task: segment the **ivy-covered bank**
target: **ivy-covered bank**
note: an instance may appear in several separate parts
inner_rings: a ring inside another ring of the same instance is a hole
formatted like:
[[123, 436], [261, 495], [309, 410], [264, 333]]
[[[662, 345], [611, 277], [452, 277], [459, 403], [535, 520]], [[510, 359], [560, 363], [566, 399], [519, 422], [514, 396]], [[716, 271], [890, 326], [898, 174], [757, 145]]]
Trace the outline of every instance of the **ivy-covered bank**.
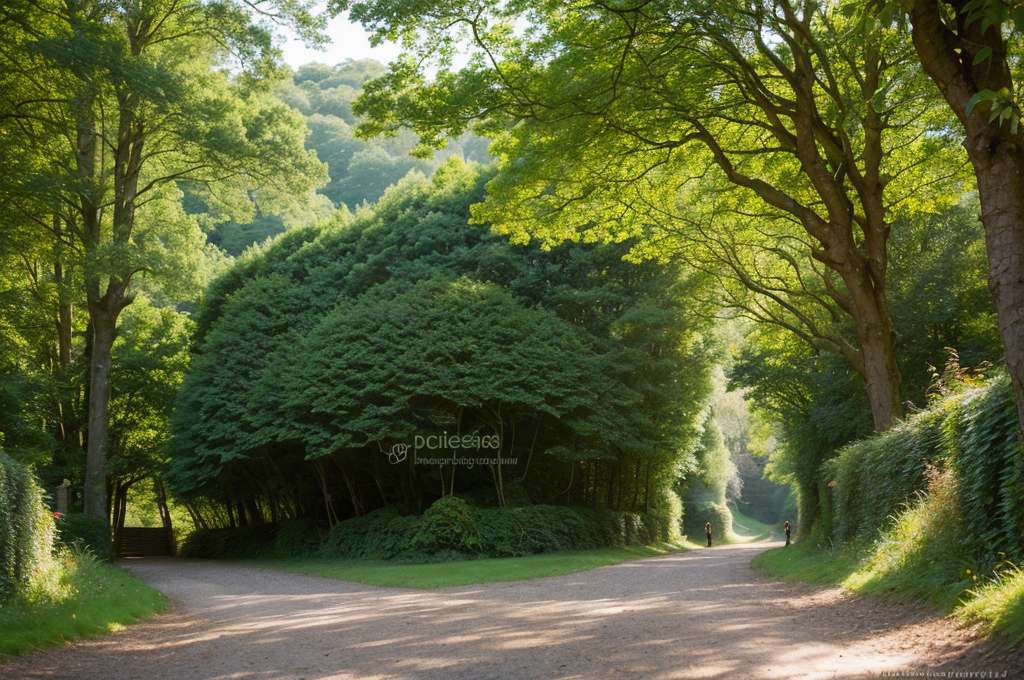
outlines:
[[1024, 564], [1024, 451], [1009, 380], [1001, 376], [986, 386], [957, 392], [887, 433], [852, 444], [823, 466], [819, 487], [823, 512], [808, 544], [829, 549], [809, 559], [807, 544], [797, 551], [771, 551], [754, 562], [774, 573], [837, 581], [860, 591], [894, 594], [932, 602], [969, 622], [981, 622], [985, 631], [1003, 634], [1010, 644], [1024, 641], [1024, 575], [1018, 565]]
[[[120, 568], [104, 563], [78, 536], [94, 534], [93, 527], [83, 530], [81, 522], [54, 521], [54, 515], [46, 505], [43, 493], [31, 471], [0, 451], [0, 659], [7, 654], [19, 654], [70, 639], [109, 632], [165, 608], [166, 602], [162, 595]], [[89, 543], [100, 546], [99, 552], [109, 551], [109, 527], [95, 518], [87, 517], [100, 523], [106, 535], [93, 538]]]

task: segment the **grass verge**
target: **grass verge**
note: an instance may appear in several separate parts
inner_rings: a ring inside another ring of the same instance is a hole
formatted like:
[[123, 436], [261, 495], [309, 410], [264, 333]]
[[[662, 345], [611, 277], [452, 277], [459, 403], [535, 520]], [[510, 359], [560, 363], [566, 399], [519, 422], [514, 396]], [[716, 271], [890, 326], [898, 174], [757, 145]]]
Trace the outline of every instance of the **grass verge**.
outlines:
[[1024, 642], [1024, 571], [1017, 567], [1012, 567], [999, 578], [971, 592], [974, 597], [959, 610], [958, 615], [965, 624], [981, 624], [980, 630], [985, 635], [1000, 635], [1007, 646], [1012, 646]]
[[751, 563], [752, 567], [773, 576], [789, 580], [797, 580], [819, 584], [843, 584], [860, 566], [865, 553], [852, 550], [834, 553], [816, 547], [809, 542], [804, 541], [787, 547], [776, 548], [757, 555]]
[[751, 542], [765, 540], [772, 538], [780, 533], [779, 527], [763, 523], [742, 513], [735, 509], [732, 509], [734, 542]]
[[978, 625], [981, 635], [996, 637], [1002, 645], [1012, 646], [1024, 643], [1024, 570], [1011, 565], [998, 576], [973, 580], [977, 587], [969, 588], [972, 579], [957, 581], [948, 574], [957, 567], [940, 560], [915, 559], [902, 562], [899, 569], [886, 569], [880, 557], [886, 551], [874, 547], [848, 548], [836, 554], [803, 541], [786, 548], [776, 548], [760, 554], [751, 562], [754, 568], [780, 578], [820, 584], [840, 585], [859, 594], [893, 597], [931, 604], [944, 614], [950, 614], [964, 625]]
[[633, 560], [664, 555], [695, 547], [691, 544], [678, 543], [653, 546], [613, 548], [557, 553], [549, 553], [513, 558], [493, 558], [431, 564], [397, 564], [382, 562], [305, 558], [250, 560], [246, 564], [291, 572], [359, 582], [377, 586], [432, 589], [492, 582], [504, 582], [562, 575]]
[[37, 648], [49, 646], [68, 640], [116, 631], [142, 618], [166, 609], [167, 601], [161, 594], [127, 572], [115, 566], [99, 562], [89, 552], [75, 555], [66, 554], [59, 559], [58, 568], [43, 584], [17, 601], [0, 604], [0, 655], [20, 655]]

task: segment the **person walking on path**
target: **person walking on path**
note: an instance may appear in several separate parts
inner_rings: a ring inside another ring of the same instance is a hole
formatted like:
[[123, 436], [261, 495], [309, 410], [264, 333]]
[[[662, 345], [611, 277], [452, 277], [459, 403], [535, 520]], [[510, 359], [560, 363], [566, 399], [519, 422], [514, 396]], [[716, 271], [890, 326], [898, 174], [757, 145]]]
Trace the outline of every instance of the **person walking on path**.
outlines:
[[785, 521], [784, 528], [786, 537], [786, 541], [785, 545], [788, 546], [790, 545], [790, 525], [789, 521]]
[[707, 547], [712, 547], [712, 530], [711, 523], [709, 522], [705, 524], [705, 528], [707, 539]]

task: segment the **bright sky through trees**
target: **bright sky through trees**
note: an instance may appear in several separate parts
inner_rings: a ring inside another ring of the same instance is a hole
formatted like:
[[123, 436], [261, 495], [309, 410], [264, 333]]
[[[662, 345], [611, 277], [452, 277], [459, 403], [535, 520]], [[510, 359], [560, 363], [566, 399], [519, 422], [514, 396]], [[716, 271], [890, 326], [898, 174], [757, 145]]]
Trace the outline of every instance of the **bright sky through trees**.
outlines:
[[401, 53], [401, 48], [397, 44], [388, 42], [376, 47], [371, 47], [367, 32], [358, 24], [350, 23], [347, 12], [329, 20], [325, 33], [331, 39], [323, 51], [306, 46], [293, 30], [283, 27], [280, 32], [284, 39], [280, 46], [282, 50], [284, 61], [294, 69], [304, 64], [315, 61], [331, 65], [340, 63], [347, 59], [357, 59], [372, 58], [386, 64], [394, 60]]

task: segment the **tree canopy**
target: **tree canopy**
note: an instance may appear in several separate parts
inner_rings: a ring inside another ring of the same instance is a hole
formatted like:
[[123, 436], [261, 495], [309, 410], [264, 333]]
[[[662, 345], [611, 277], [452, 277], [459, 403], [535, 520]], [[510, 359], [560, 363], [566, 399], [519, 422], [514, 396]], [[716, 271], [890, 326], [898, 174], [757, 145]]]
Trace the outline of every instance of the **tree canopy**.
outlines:
[[[367, 84], [354, 110], [369, 117], [360, 134], [390, 134], [409, 126], [420, 134], [423, 146], [437, 148], [469, 127], [495, 138], [503, 170], [490, 185], [488, 201], [473, 213], [521, 241], [535, 236], [549, 243], [578, 238], [609, 241], [641, 237], [639, 254], [683, 258], [724, 278], [728, 302], [750, 316], [787, 327], [819, 349], [839, 353], [864, 380], [876, 427], [885, 430], [899, 417], [899, 373], [894, 334], [886, 300], [888, 244], [892, 221], [902, 214], [950, 204], [962, 165], [955, 135], [931, 103], [936, 96], [909, 45], [894, 35], [859, 32], [856, 21], [831, 5], [721, 2], [644, 3], [633, 6], [533, 3], [411, 3], [396, 11], [390, 2], [336, 2], [371, 29], [403, 35], [419, 56], [394, 65], [388, 74]], [[432, 53], [443, 59], [465, 39], [475, 51], [468, 67], [427, 80], [420, 65]], [[524, 17], [531, 27], [517, 31], [516, 18]]]
[[[487, 176], [451, 160], [429, 181], [411, 176], [389, 190], [374, 209], [361, 211], [352, 223], [292, 232], [241, 261], [216, 283], [199, 316], [201, 349], [179, 396], [169, 483], [180, 493], [216, 502], [242, 521], [288, 516], [331, 479], [347, 491], [347, 499], [325, 503], [329, 520], [397, 501], [418, 506], [437, 494], [476, 493], [501, 505], [520, 484], [535, 501], [577, 501], [617, 509], [647, 507], [666, 491], [696, 442], [696, 421], [709, 390], [710, 318], [701, 320], [678, 294], [703, 283], [667, 265], [624, 263], [625, 246], [569, 245], [551, 250], [513, 245], [469, 221], [469, 206], [480, 199]], [[391, 446], [439, 433], [498, 435], [503, 463], [475, 468], [423, 468], [410, 457], [403, 465], [388, 464]]]

